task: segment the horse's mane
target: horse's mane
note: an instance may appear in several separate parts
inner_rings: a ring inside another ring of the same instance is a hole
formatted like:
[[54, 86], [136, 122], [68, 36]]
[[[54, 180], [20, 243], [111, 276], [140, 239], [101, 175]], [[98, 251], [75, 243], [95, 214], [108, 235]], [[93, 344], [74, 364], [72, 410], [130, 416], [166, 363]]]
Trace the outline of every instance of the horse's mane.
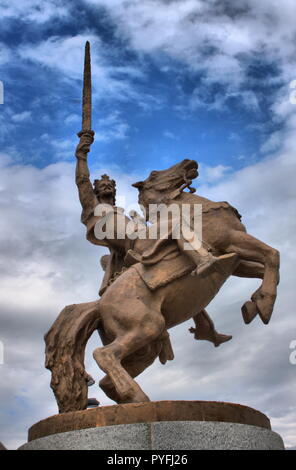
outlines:
[[181, 191], [178, 196], [169, 198], [166, 200], [166, 204], [200, 204], [204, 203], [213, 202], [208, 199], [198, 195], [191, 192], [189, 192]]

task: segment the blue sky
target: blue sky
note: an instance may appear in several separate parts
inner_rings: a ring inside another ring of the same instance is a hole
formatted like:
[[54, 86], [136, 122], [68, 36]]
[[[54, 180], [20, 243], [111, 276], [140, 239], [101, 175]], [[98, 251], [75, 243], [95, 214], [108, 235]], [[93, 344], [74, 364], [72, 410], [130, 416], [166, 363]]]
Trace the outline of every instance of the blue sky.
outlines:
[[[26, 20], [21, 16], [4, 16], [0, 36], [0, 43], [9, 56], [0, 69], [5, 87], [5, 105], [2, 116], [2, 150], [12, 149], [23, 163], [30, 163], [41, 168], [53, 162], [72, 158], [75, 133], [79, 130], [83, 44], [87, 38], [93, 38], [92, 45], [94, 93], [93, 126], [98, 136], [93, 149], [96, 160], [104, 164], [111, 160], [125, 171], [142, 170], [155, 166], [161, 168], [183, 156], [195, 158], [208, 166], [223, 165], [236, 170], [263, 157], [260, 147], [268, 135], [282, 124], [272, 122], [270, 111], [272, 97], [283, 85], [276, 61], [261, 51], [237, 52], [235, 69], [240, 78], [233, 76], [234, 84], [219, 79], [228, 60], [223, 57], [218, 74], [207, 81], [207, 67], [186, 60], [182, 61], [161, 50], [144, 52], [132, 46], [125, 33], [121, 35], [116, 22], [108, 8], [95, 7], [92, 2], [74, 2], [62, 16], [56, 15], [54, 7], [47, 21]], [[206, 37], [198, 52], [199, 60], [211, 62], [214, 69], [219, 51], [217, 44], [207, 44], [210, 40]], [[42, 9], [38, 2], [31, 2], [33, 7]]]
[[[235, 339], [216, 350], [209, 345], [190, 343], [186, 326], [176, 328], [172, 334], [176, 360], [168, 366], [153, 365], [138, 380], [153, 399], [209, 399], [239, 402], [259, 409], [270, 416], [274, 429], [282, 434], [288, 446], [296, 446], [295, 367], [289, 363], [289, 343], [296, 338], [294, 285], [295, 281], [295, 157], [296, 107], [290, 101], [290, 82], [296, 78], [296, 6], [294, 0], [270, 1], [240, 0], [235, 3], [227, 0], [86, 0], [72, 1], [2, 0], [0, 7], [0, 79], [4, 85], [4, 104], [0, 104], [0, 202], [2, 221], [0, 236], [1, 294], [0, 341], [4, 343], [5, 361], [0, 367], [1, 398], [0, 417], [0, 439], [12, 449], [26, 441], [26, 430], [33, 423], [56, 412], [56, 405], [49, 387], [49, 373], [43, 367], [43, 336], [64, 305], [95, 299], [102, 274], [98, 268], [99, 256], [105, 252], [86, 242], [74, 180], [76, 135], [81, 126], [81, 100], [84, 44], [87, 39], [91, 44], [93, 81], [93, 128], [97, 135], [88, 160], [94, 178], [106, 172], [117, 181], [119, 197], [126, 196], [128, 204], [137, 201], [137, 191], [129, 185], [154, 169], [163, 169], [185, 158], [197, 159], [201, 173], [195, 184], [200, 194], [215, 200], [227, 200], [239, 210], [250, 233], [282, 251], [282, 267], [278, 301], [272, 322], [266, 328], [257, 320], [247, 327], [241, 323], [240, 308], [257, 286], [257, 281], [232, 278], [208, 309], [222, 332], [233, 334]], [[91, 358], [91, 349], [97, 346], [97, 339], [92, 337], [87, 356], [87, 369], [99, 379], [99, 373]], [[90, 392], [104, 404], [109, 403], [97, 387]], [[225, 363], [231, 380], [225, 376]], [[165, 373], [169, 386], [163, 383]]]

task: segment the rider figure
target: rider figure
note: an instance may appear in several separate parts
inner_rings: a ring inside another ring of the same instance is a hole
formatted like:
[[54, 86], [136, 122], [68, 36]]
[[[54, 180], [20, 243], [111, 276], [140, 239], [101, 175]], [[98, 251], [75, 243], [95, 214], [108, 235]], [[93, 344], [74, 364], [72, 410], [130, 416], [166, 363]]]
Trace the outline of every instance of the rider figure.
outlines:
[[[115, 212], [119, 210], [115, 205], [116, 182], [105, 175], [99, 180], [95, 180], [93, 186], [90, 181], [90, 175], [87, 163], [87, 155], [94, 140], [94, 131], [88, 131], [82, 131], [78, 134], [80, 141], [76, 150], [77, 163], [76, 170], [76, 182], [82, 207], [81, 221], [87, 228], [87, 238], [91, 243], [108, 247], [111, 254], [102, 258], [101, 263], [105, 273], [99, 293], [102, 296], [109, 284], [122, 271], [134, 263], [153, 264], [168, 253], [175, 249], [176, 243], [179, 250], [187, 255], [196, 267], [192, 270], [192, 274], [205, 274], [217, 260], [200, 242], [195, 234], [185, 238], [181, 229], [180, 233], [181, 237], [172, 244], [172, 240], [167, 241], [166, 245], [169, 250], [163, 250], [163, 240], [147, 241], [140, 240], [136, 249], [133, 240], [109, 240], [99, 240], [94, 233], [94, 228], [100, 217], [95, 214], [95, 208], [100, 204], [105, 204], [113, 207]], [[190, 332], [195, 333], [195, 339], [205, 339], [213, 342], [215, 346], [229, 340], [231, 336], [218, 334], [212, 321], [204, 309], [193, 318], [197, 329], [191, 328]], [[135, 212], [130, 219], [125, 216], [126, 220], [132, 220], [135, 222], [135, 230], [143, 229], [145, 225]], [[183, 250], [186, 242], [188, 248]], [[158, 259], [158, 253], [163, 252]]]

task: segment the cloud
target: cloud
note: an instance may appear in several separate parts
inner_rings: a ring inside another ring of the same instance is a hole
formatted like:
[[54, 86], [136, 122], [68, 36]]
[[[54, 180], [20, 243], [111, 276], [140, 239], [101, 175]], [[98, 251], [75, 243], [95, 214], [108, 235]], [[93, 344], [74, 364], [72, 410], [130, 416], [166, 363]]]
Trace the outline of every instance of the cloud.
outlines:
[[1, 107], [0, 120], [0, 135], [1, 139], [2, 139], [12, 132], [13, 132], [17, 124], [13, 122], [13, 117], [15, 113], [11, 107], [6, 105], [5, 100], [5, 84], [4, 86], [4, 103]]
[[70, 124], [74, 122], [75, 123], [80, 121], [81, 120], [81, 116], [80, 116], [76, 114], [69, 114], [65, 119], [65, 121], [64, 119], [65, 124]]
[[228, 137], [229, 140], [232, 141], [237, 142], [241, 140], [241, 138], [239, 134], [235, 132], [230, 132], [229, 136]]
[[262, 153], [269, 153], [276, 150], [277, 149], [281, 146], [282, 142], [281, 136], [281, 132], [273, 132], [265, 143], [262, 145], [260, 150], [261, 150]]
[[24, 112], [14, 114], [11, 118], [13, 122], [18, 123], [28, 120], [31, 118], [31, 111], [22, 111]]
[[[233, 340], [217, 349], [204, 342], [195, 342], [187, 330], [191, 321], [174, 328], [171, 333], [176, 359], [164, 367], [157, 362], [138, 377], [138, 382], [153, 399], [200, 399], [239, 402], [259, 409], [270, 416], [274, 430], [282, 434], [288, 446], [295, 445], [295, 429], [294, 422], [295, 406], [292, 391], [295, 386], [295, 367], [289, 363], [289, 344], [295, 337], [294, 306], [295, 223], [294, 212], [296, 195], [294, 182], [295, 164], [292, 154], [282, 154], [228, 175], [224, 168], [201, 168], [199, 193], [214, 200], [227, 200], [239, 209], [250, 233], [280, 250], [282, 254], [282, 273], [278, 299], [272, 321], [266, 328], [258, 319], [248, 326], [243, 325], [239, 308], [258, 286], [259, 281], [231, 278], [211, 304], [209, 310], [220, 331], [234, 335]], [[74, 165], [70, 163], [56, 163], [39, 170], [31, 166], [12, 165], [8, 156], [5, 163], [3, 158], [0, 176], [0, 202], [3, 213], [1, 232], [1, 324], [0, 339], [4, 342], [5, 364], [1, 366], [1, 411], [1, 440], [11, 448], [15, 448], [25, 441], [27, 428], [35, 422], [56, 412], [56, 405], [49, 387], [50, 375], [43, 367], [44, 355], [43, 336], [64, 305], [95, 299], [102, 274], [99, 265], [99, 258], [106, 250], [90, 245], [85, 239], [85, 231], [79, 221], [80, 209], [74, 181]], [[118, 182], [118, 206], [123, 203], [123, 195], [127, 194], [126, 205], [136, 202], [137, 194], [129, 185], [141, 175], [123, 175], [118, 167], [100, 168], [97, 163], [92, 169], [93, 174], [109, 173]], [[91, 357], [91, 352], [100, 342], [95, 334], [87, 347], [86, 368], [97, 380], [102, 376]], [[112, 403], [94, 386], [90, 391], [90, 396], [96, 396], [104, 404]]]
[[13, 0], [2, 0], [0, 7], [0, 16], [1, 20], [17, 19], [21, 18], [23, 21], [41, 24], [45, 23], [53, 18], [57, 19], [58, 18], [65, 17], [68, 13], [68, 9], [64, 6], [64, 2], [60, 0], [49, 0], [41, 4], [39, 0], [25, 0], [21, 2]]
[[[295, 78], [295, 25], [293, 21], [296, 11], [295, 3], [291, 0], [284, 0], [280, 4], [275, 0], [266, 3], [253, 0], [245, 0], [240, 6], [229, 1], [175, 0], [168, 2], [164, 0], [129, 0], [125, 1], [93, 0], [84, 0], [88, 4], [105, 8], [116, 26], [118, 33], [128, 41], [133, 50], [156, 57], [160, 55], [163, 62], [168, 57], [182, 64], [185, 72], [190, 71], [201, 74], [201, 80], [195, 92], [195, 105], [203, 105], [203, 95], [208, 87], [214, 84], [222, 86], [227, 90], [217, 96], [217, 107], [220, 99], [224, 104], [227, 97], [241, 94], [244, 104], [254, 109], [258, 108], [258, 97], [252, 92], [249, 65], [254, 61], [259, 60], [269, 66], [276, 64], [278, 72], [271, 75], [266, 70], [265, 77], [261, 74], [257, 81], [261, 85], [269, 86], [275, 79], [279, 85]], [[251, 80], [256, 81], [255, 75]]]
[[[121, 141], [127, 139], [129, 130], [130, 128], [128, 124], [121, 116], [120, 112], [116, 111], [112, 111], [104, 116], [103, 118], [98, 119], [96, 126], [100, 130], [96, 133], [95, 138], [96, 142], [105, 142], [103, 143], [113, 142], [117, 140]], [[77, 138], [75, 135], [71, 138], [66, 139], [62, 138], [54, 139], [49, 136], [50, 135], [46, 133], [41, 136], [42, 141], [53, 148], [52, 152], [55, 160], [64, 160], [73, 159], [76, 145], [77, 145]], [[75, 115], [70, 115], [65, 120], [66, 123], [76, 122], [80, 120], [79, 116]]]
[[96, 140], [106, 142], [113, 140], [123, 140], [127, 138], [127, 134], [129, 130], [129, 126], [127, 122], [122, 119], [118, 111], [114, 111], [102, 119], [99, 119], [97, 126], [98, 126], [99, 131], [96, 135]]
[[[133, 1], [85, 0], [92, 5], [104, 6], [116, 22], [121, 33], [127, 37], [134, 48], [145, 52], [162, 51], [186, 63], [193, 68], [203, 67], [203, 63], [198, 61], [204, 52], [212, 52], [213, 60], [213, 71], [220, 70], [220, 59], [226, 66], [224, 72], [227, 76], [230, 71], [240, 72], [239, 55], [246, 54], [252, 54], [267, 50], [272, 53], [272, 57], [285, 58], [294, 52], [295, 45], [286, 42], [293, 39], [295, 32], [295, 26], [292, 19], [295, 12], [295, 3], [290, 0], [284, 0], [280, 5], [274, 0], [267, 4], [261, 3], [259, 7], [255, 0], [245, 0], [243, 6], [235, 6], [227, 0], [206, 2], [199, 0], [174, 0], [169, 2], [156, 0]], [[236, 74], [232, 79], [236, 80]]]
[[86, 40], [90, 40], [92, 42], [94, 51], [93, 50], [94, 62], [92, 68], [94, 76], [101, 75], [105, 76], [105, 73], [96, 62], [96, 49], [101, 47], [100, 39], [92, 34], [89, 35], [85, 34], [84, 35], [80, 35], [65, 37], [54, 36], [34, 45], [26, 43], [19, 48], [19, 54], [21, 58], [40, 63], [47, 67], [56, 69], [64, 74], [68, 77], [73, 79], [82, 78], [84, 58], [84, 54], [83, 53]]
[[[116, 36], [135, 60], [123, 66], [112, 44], [107, 47], [92, 29], [84, 29], [74, 36], [53, 36], [38, 42], [23, 43], [14, 50], [19, 63], [37, 66], [55, 73], [63, 81], [80, 90], [85, 39], [91, 40], [94, 90], [94, 99], [136, 100], [144, 112], [162, 107], [163, 99], [139, 91], [138, 84], [146, 79], [145, 59], [159, 65], [162, 73], [188, 74], [194, 86], [187, 104], [193, 110], [201, 106], [220, 112], [225, 109], [225, 102], [235, 100], [254, 113], [254, 120], [260, 111], [262, 93], [255, 88], [259, 85], [267, 97], [271, 86], [269, 122], [260, 125], [260, 132], [277, 128], [262, 144], [263, 160], [259, 162], [245, 152], [240, 156], [246, 167], [236, 172], [226, 162], [215, 166], [200, 165], [200, 176], [196, 183], [198, 193], [214, 200], [227, 200], [240, 211], [250, 234], [281, 250], [281, 279], [277, 303], [271, 323], [265, 327], [257, 318], [248, 327], [242, 323], [240, 308], [259, 284], [258, 280], [231, 278], [209, 306], [209, 312], [221, 332], [233, 334], [233, 340], [217, 349], [204, 342], [195, 342], [187, 330], [192, 322], [177, 326], [171, 333], [176, 359], [164, 367], [157, 362], [137, 379], [151, 399], [200, 399], [238, 402], [258, 408], [271, 417], [273, 429], [282, 434], [287, 445], [295, 446], [295, 366], [289, 363], [290, 343], [296, 338], [294, 309], [295, 301], [295, 156], [296, 108], [289, 101], [289, 81], [295, 78], [295, 2], [290, 0], [262, 2], [246, 0], [238, 5], [231, 1], [162, 0], [86, 0], [93, 6], [104, 7], [116, 29]], [[56, 413], [57, 409], [49, 384], [51, 375], [44, 368], [44, 335], [64, 305], [96, 299], [102, 273], [99, 266], [99, 258], [106, 250], [90, 245], [85, 239], [85, 229], [79, 222], [80, 208], [74, 181], [74, 163], [58, 161], [42, 169], [22, 164], [25, 157], [18, 149], [11, 147], [9, 152], [0, 154], [0, 202], [2, 213], [0, 236], [1, 303], [0, 339], [5, 345], [5, 364], [1, 365], [0, 418], [2, 425], [0, 440], [13, 449], [25, 441], [28, 427], [38, 420]], [[37, 2], [29, 0], [25, 2], [2, 2], [0, 10], [3, 19], [21, 18], [41, 25], [59, 13], [64, 17], [63, 3], [50, 1], [38, 8]], [[119, 206], [132, 204], [136, 207], [137, 192], [129, 186], [146, 175], [124, 175], [118, 166], [110, 164], [105, 168], [98, 162], [91, 167], [93, 176], [108, 173], [117, 180]], [[101, 110], [97, 140], [108, 142], [125, 139], [132, 130], [120, 113], [110, 108]], [[29, 118], [30, 109], [4, 107], [1, 116], [0, 134], [6, 137]], [[60, 135], [51, 137], [43, 131], [42, 142], [50, 142], [57, 159], [72, 157], [76, 141]], [[103, 374], [94, 363], [90, 352], [100, 344], [96, 333], [88, 344], [86, 362], [87, 370], [98, 380]], [[0, 44], [0, 63], [7, 63], [11, 57], [11, 50]], [[104, 404], [111, 403], [95, 385], [89, 392]], [[70, 113], [63, 115], [66, 125], [78, 121], [80, 117]], [[255, 64], [267, 66], [259, 77]], [[164, 136], [172, 138], [168, 129]]]
[[164, 137], [165, 137], [172, 140], [176, 140], [177, 137], [176, 136], [174, 133], [168, 130], [165, 130], [163, 133]]
[[222, 179], [230, 170], [231, 172], [231, 167], [222, 165], [218, 165], [214, 167], [209, 166], [201, 164], [199, 166], [199, 171], [202, 176], [202, 180], [204, 184], [205, 182], [210, 183], [217, 183], [217, 181]]
[[4, 65], [4, 64], [8, 63], [11, 57], [11, 55], [9, 47], [4, 44], [5, 43], [0, 42], [0, 65]]
[[[101, 39], [91, 31], [83, 31], [85, 33], [67, 37], [53, 36], [37, 44], [26, 43], [18, 48], [18, 53], [22, 60], [28, 60], [48, 68], [60, 74], [64, 80], [81, 80], [83, 72], [85, 42], [89, 40], [91, 44], [93, 92], [94, 99], [98, 98], [103, 99], [110, 99], [114, 98], [125, 101], [128, 99], [140, 99], [145, 101], [145, 96], [139, 95], [133, 85], [133, 80], [143, 76], [141, 70], [129, 64], [126, 66], [112, 64], [112, 55], [109, 50], [108, 54]], [[151, 101], [148, 94], [147, 99]]]
[[[44, 347], [43, 336], [61, 309], [68, 304], [96, 299], [102, 275], [99, 265], [100, 256], [105, 253], [105, 249], [91, 245], [86, 241], [84, 228], [80, 222], [80, 206], [74, 180], [75, 170], [73, 163], [56, 163], [41, 169], [28, 165], [13, 165], [13, 157], [3, 154], [0, 160], [1, 169], [0, 180], [0, 203], [2, 215], [2, 226], [0, 235], [1, 299], [0, 339], [4, 345], [5, 364], [0, 366], [1, 379], [0, 402], [1, 438], [11, 448], [15, 448], [26, 440], [27, 429], [33, 422], [56, 412], [56, 406], [49, 385], [51, 376], [44, 368]], [[116, 166], [106, 169], [97, 164], [92, 170], [93, 175], [108, 173], [117, 179], [118, 202], [122, 202], [123, 193], [128, 195], [131, 182], [139, 179], [139, 175], [122, 175]], [[135, 200], [137, 191], [133, 189], [133, 197]], [[126, 203], [132, 202], [128, 196]]]

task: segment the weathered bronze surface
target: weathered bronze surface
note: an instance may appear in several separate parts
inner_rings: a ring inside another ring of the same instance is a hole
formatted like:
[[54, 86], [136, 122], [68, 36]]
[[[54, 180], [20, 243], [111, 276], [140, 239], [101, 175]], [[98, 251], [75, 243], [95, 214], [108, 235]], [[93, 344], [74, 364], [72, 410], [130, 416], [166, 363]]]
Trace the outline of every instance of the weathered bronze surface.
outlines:
[[[162, 364], [175, 357], [167, 330], [193, 317], [195, 327], [190, 329], [196, 339], [210, 341], [217, 347], [232, 337], [218, 333], [205, 309], [230, 275], [262, 279], [261, 285], [242, 307], [244, 323], [250, 323], [258, 314], [265, 325], [269, 322], [273, 309], [279, 277], [279, 252], [248, 234], [237, 210], [226, 202], [214, 202], [196, 194], [191, 184], [198, 175], [197, 162], [186, 159], [165, 170], [151, 172], [148, 178], [133, 185], [139, 192], [139, 202], [146, 211], [146, 221], [135, 215], [128, 217], [115, 204], [115, 181], [104, 175], [92, 185], [87, 162], [87, 156], [94, 139], [94, 131], [84, 128], [79, 134], [80, 141], [76, 150], [77, 163], [76, 172], [76, 182], [82, 207], [81, 221], [86, 227], [86, 236], [91, 243], [108, 247], [110, 252], [100, 260], [105, 273], [100, 292], [101, 298], [89, 303], [71, 305], [64, 308], [46, 336], [46, 367], [52, 371], [51, 386], [55, 394], [61, 413], [85, 409], [87, 405], [87, 387], [93, 380], [85, 370], [84, 363], [85, 346], [91, 334], [97, 329], [104, 345], [94, 351], [93, 356], [99, 367], [106, 375], [100, 382], [100, 386], [107, 396], [118, 403], [139, 403], [150, 401], [134, 379], [159, 357]], [[151, 209], [151, 204], [162, 204], [167, 207], [174, 204], [181, 208], [186, 204], [193, 210], [196, 204], [202, 205], [203, 241], [199, 247], [195, 240], [182, 235], [178, 240], [172, 237], [174, 224], [180, 224], [181, 220], [168, 218], [168, 238], [139, 238], [132, 240], [128, 235], [128, 227], [133, 227], [134, 233], [148, 230], [147, 220], [159, 228], [159, 222]], [[95, 225], [104, 220], [95, 210], [99, 204], [109, 206], [126, 228], [125, 237], [119, 238], [115, 229], [115, 236], [100, 240], [95, 235]], [[90, 120], [90, 89], [84, 90], [84, 109]], [[84, 81], [85, 87], [90, 87], [90, 77]], [[191, 249], [186, 251], [185, 243], [190, 245]]]

